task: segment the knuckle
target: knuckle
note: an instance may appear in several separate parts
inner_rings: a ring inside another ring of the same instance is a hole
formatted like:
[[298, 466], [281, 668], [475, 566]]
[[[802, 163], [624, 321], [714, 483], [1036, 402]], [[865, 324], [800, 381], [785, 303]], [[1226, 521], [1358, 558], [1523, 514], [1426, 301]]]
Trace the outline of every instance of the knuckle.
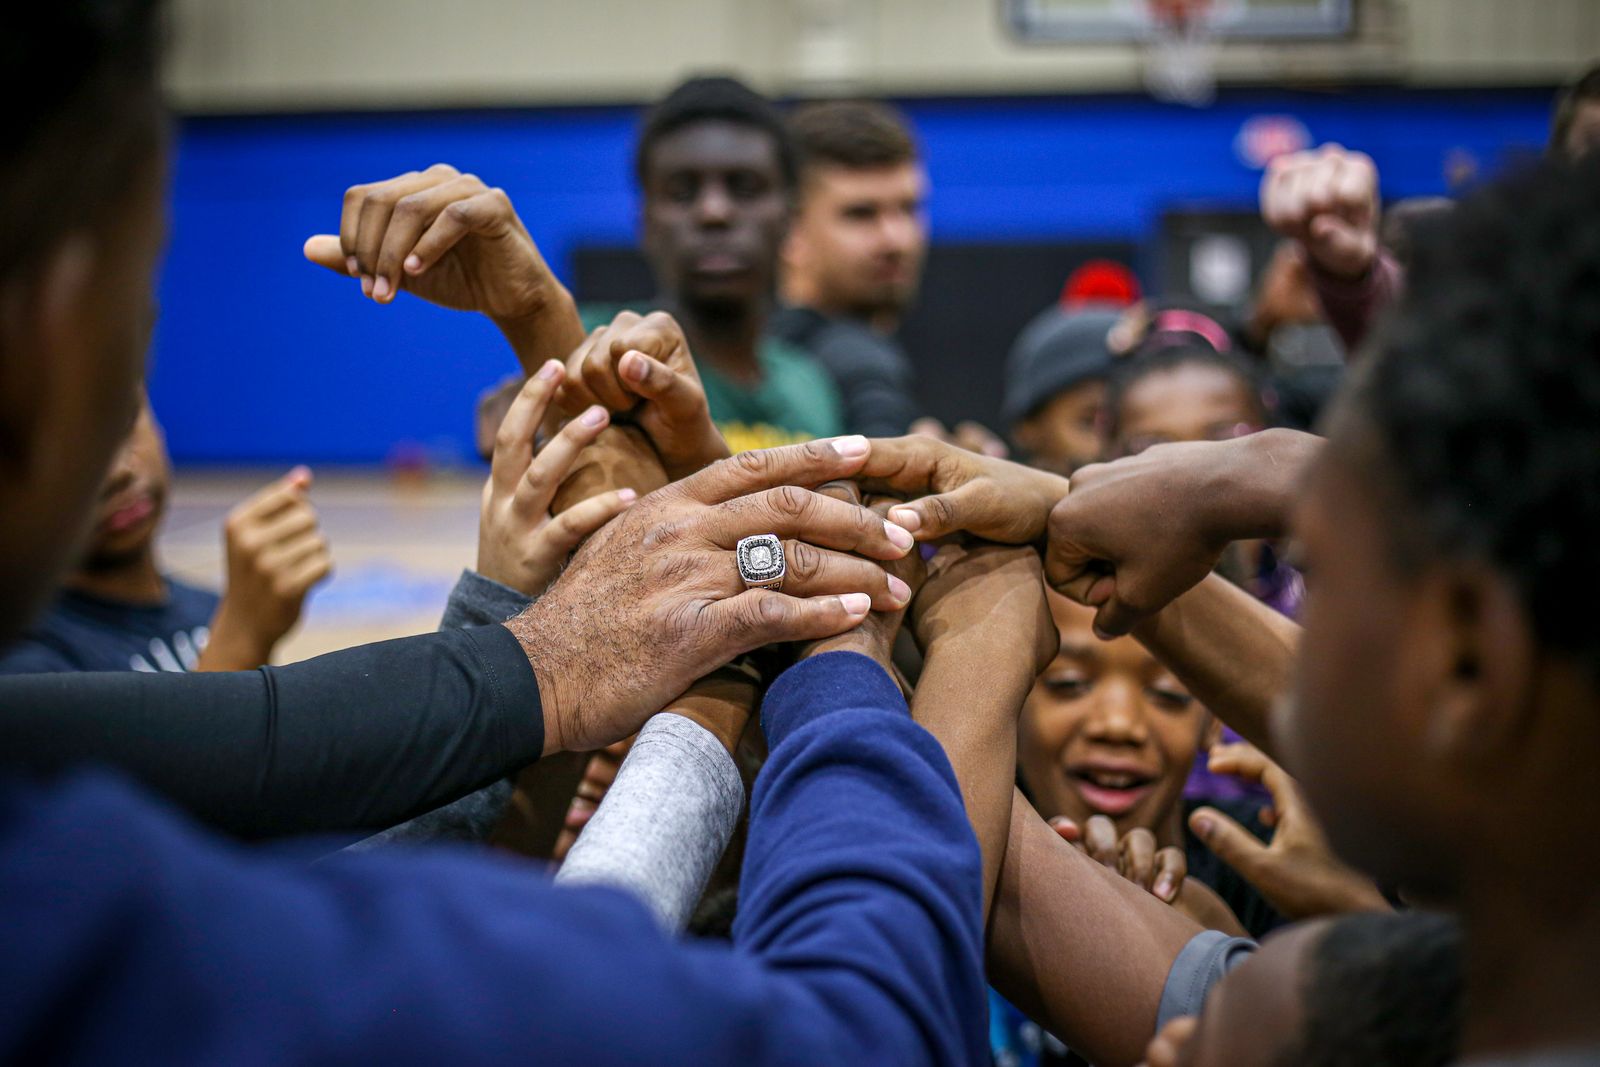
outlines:
[[743, 474], [754, 477], [763, 476], [771, 468], [771, 460], [769, 454], [764, 450], [746, 450], [723, 462], [730, 464], [732, 468]]
[[807, 512], [811, 504], [811, 495], [806, 491], [794, 485], [783, 485], [770, 490], [768, 499], [774, 510], [784, 515], [798, 518]]
[[440, 162], [430, 165], [425, 172], [430, 175], [453, 175], [457, 173], [456, 168], [448, 163]]
[[810, 581], [819, 576], [823, 566], [823, 557], [818, 549], [806, 542], [795, 541], [786, 546], [786, 564], [791, 576], [801, 581]]
[[424, 198], [416, 194], [410, 194], [400, 198], [394, 205], [394, 214], [403, 218], [410, 218], [421, 214], [423, 208]]

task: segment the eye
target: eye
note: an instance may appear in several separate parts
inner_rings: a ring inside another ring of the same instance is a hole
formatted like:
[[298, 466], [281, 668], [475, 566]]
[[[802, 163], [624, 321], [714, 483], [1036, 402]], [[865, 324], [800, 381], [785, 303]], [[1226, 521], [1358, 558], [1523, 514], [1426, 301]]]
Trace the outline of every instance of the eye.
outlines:
[[1080, 699], [1090, 691], [1092, 684], [1088, 678], [1075, 672], [1063, 672], [1044, 676], [1043, 682], [1048, 692], [1057, 699], [1066, 700]]
[[872, 222], [876, 214], [875, 209], [870, 205], [857, 204], [846, 207], [842, 213], [844, 218], [853, 222]]
[[667, 199], [673, 202], [683, 204], [692, 203], [698, 192], [698, 183], [694, 176], [686, 173], [677, 173], [669, 176], [663, 184], [663, 191]]
[[1176, 689], [1161, 685], [1148, 686], [1147, 692], [1153, 704], [1161, 709], [1173, 712], [1178, 712], [1188, 709], [1194, 702], [1194, 698], [1188, 694]]
[[771, 186], [764, 176], [754, 171], [735, 171], [728, 177], [728, 190], [735, 199], [750, 200], [758, 198], [766, 194]]

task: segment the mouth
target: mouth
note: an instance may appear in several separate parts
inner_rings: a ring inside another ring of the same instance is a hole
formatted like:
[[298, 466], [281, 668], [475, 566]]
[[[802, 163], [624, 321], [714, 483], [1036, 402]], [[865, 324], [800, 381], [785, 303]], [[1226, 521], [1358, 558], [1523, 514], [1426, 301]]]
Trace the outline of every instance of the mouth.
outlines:
[[124, 495], [111, 502], [103, 512], [102, 526], [107, 532], [120, 533], [135, 528], [149, 519], [156, 511], [156, 501], [150, 493], [142, 491]]
[[1072, 785], [1089, 807], [1099, 813], [1114, 817], [1126, 814], [1152, 792], [1156, 783], [1155, 777], [1138, 771], [1088, 766], [1068, 768], [1066, 774]]
[[724, 249], [709, 249], [696, 253], [691, 259], [691, 267], [695, 273], [703, 275], [721, 276], [738, 274], [747, 271], [750, 266], [745, 256], [733, 251]]

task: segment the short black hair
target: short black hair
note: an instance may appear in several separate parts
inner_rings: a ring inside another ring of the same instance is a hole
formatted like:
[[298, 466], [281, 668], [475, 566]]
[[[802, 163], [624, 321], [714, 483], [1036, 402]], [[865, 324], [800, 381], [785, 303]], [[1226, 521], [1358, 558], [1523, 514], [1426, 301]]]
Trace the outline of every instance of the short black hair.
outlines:
[[1350, 914], [1333, 921], [1310, 951], [1302, 982], [1305, 1009], [1299, 1039], [1276, 1057], [1283, 1067], [1437, 1067], [1456, 1062], [1460, 1040], [1463, 992], [1462, 932], [1456, 918], [1427, 912]]
[[725, 122], [750, 127], [769, 135], [773, 142], [785, 188], [792, 191], [797, 181], [796, 152], [783, 116], [772, 102], [741, 81], [727, 76], [702, 76], [685, 80], [647, 111], [642, 122], [635, 155], [636, 178], [642, 188], [646, 182], [652, 149], [660, 139], [685, 127], [705, 122]]
[[1214, 367], [1238, 379], [1258, 406], [1263, 419], [1270, 417], [1263, 378], [1255, 364], [1231, 352], [1222, 352], [1198, 340], [1191, 342], [1145, 344], [1113, 363], [1108, 379], [1103, 407], [1106, 439], [1114, 439], [1121, 433], [1121, 408], [1127, 394], [1138, 382], [1151, 375], [1190, 365]]
[[1562, 154], [1565, 150], [1565, 143], [1580, 107], [1586, 103], [1600, 102], [1600, 63], [1587, 69], [1561, 89], [1556, 96], [1552, 119], [1548, 150], [1552, 154]]
[[1378, 331], [1337, 417], [1355, 419], [1358, 442], [1364, 429], [1372, 432], [1372, 473], [1391, 498], [1384, 508], [1396, 565], [1404, 574], [1441, 557], [1479, 560], [1512, 581], [1543, 647], [1571, 656], [1600, 681], [1600, 615], [1574, 609], [1574, 595], [1600, 587], [1600, 322], [1600, 156], [1574, 162], [1553, 157], [1484, 185], [1417, 234], [1405, 294]]
[[148, 163], [164, 141], [165, 121], [158, 80], [163, 26], [160, 0], [57, 0], [28, 7], [27, 18], [12, 20], [0, 40], [0, 89], [11, 102], [5, 159], [0, 174], [0, 283], [29, 276], [69, 233], [98, 225], [124, 192], [137, 168]]
[[789, 126], [799, 153], [802, 172], [815, 165], [865, 169], [902, 165], [917, 159], [917, 148], [907, 121], [896, 109], [877, 101], [834, 100], [800, 104], [790, 115]]

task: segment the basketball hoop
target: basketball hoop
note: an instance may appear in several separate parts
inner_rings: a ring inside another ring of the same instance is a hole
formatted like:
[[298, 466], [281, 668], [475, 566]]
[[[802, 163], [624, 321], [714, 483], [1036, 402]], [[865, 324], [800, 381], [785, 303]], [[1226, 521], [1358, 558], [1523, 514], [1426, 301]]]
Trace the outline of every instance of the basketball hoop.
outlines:
[[1151, 31], [1145, 45], [1144, 74], [1147, 89], [1158, 99], [1194, 107], [1209, 105], [1215, 98], [1215, 65], [1217, 46], [1212, 23], [1214, 13], [1212, 0], [1143, 0]]

